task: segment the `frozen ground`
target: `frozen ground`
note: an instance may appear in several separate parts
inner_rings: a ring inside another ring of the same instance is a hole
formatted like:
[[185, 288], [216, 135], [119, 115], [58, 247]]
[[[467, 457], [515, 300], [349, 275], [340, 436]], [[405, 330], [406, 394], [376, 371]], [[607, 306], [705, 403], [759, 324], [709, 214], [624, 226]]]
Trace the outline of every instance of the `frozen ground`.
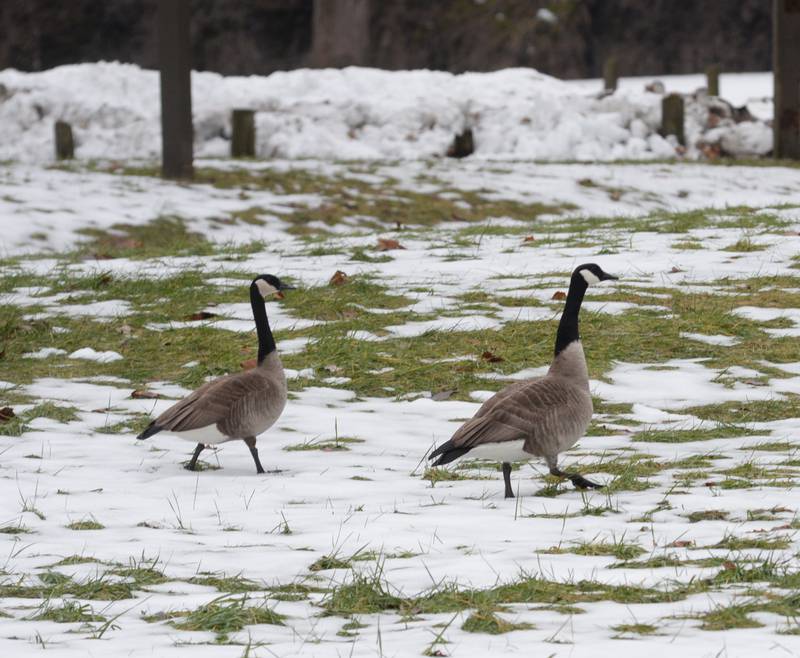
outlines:
[[[200, 184], [180, 185], [110, 167], [52, 170], [29, 164], [7, 164], [1, 169], [0, 376], [0, 421], [0, 495], [5, 502], [1, 529], [0, 646], [5, 655], [210, 656], [605, 655], [747, 656], [799, 654], [796, 490], [800, 420], [800, 358], [795, 344], [800, 318], [800, 168], [698, 165], [552, 165], [498, 162], [251, 163], [204, 161]], [[423, 457], [505, 382], [539, 373], [550, 357], [562, 291], [573, 266], [591, 260], [621, 279], [590, 291], [581, 321], [597, 412], [589, 433], [563, 460], [608, 486], [586, 494], [549, 478], [540, 463], [513, 472], [517, 500], [504, 500], [497, 464], [426, 470]], [[268, 307], [290, 378], [291, 399], [280, 421], [258, 441], [268, 475], [257, 476], [245, 445], [228, 444], [204, 456], [207, 471], [182, 470], [193, 446], [170, 436], [134, 440], [147, 418], [208, 377], [236, 369], [255, 352], [245, 286], [257, 271], [285, 275], [298, 289]], [[340, 287], [327, 284], [338, 269], [349, 277]]]
[[[475, 157], [485, 159], [587, 160], [656, 159], [675, 157], [677, 141], [660, 136], [662, 94], [644, 89], [653, 79], [625, 78], [615, 93], [602, 96], [600, 81], [562, 81], [529, 69], [511, 69], [490, 73], [453, 74], [433, 71], [388, 71], [351, 67], [341, 70], [299, 70], [266, 76], [226, 77], [207, 72], [194, 72], [192, 86], [196, 154], [208, 157], [228, 156], [230, 149], [230, 111], [236, 107], [256, 110], [258, 157], [353, 159], [408, 159], [443, 156], [457, 134], [471, 127], [475, 141]], [[65, 120], [73, 126], [77, 157], [84, 159], [157, 157], [160, 147], [159, 92], [157, 73], [117, 62], [64, 66], [38, 73], [0, 70], [0, 158], [45, 163], [53, 158], [53, 122]], [[721, 96], [737, 107], [746, 107], [753, 119], [735, 123], [730, 107], [695, 92], [706, 84], [701, 76], [667, 76], [661, 79], [667, 92], [686, 93], [686, 142], [689, 158], [719, 147], [725, 155], [762, 156], [771, 150], [771, 73], [722, 75]]]

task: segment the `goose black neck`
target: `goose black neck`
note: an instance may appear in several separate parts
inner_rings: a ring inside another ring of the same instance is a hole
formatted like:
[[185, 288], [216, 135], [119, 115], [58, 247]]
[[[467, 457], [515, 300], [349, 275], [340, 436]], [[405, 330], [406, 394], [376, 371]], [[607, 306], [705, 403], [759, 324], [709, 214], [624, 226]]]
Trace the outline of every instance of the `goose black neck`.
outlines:
[[258, 345], [259, 345], [257, 362], [260, 366], [267, 356], [276, 350], [276, 345], [267, 317], [264, 300], [255, 284], [252, 284], [250, 290], [251, 305], [258, 337]]
[[556, 357], [571, 343], [580, 339], [579, 332], [579, 313], [584, 296], [588, 285], [583, 277], [576, 272], [572, 277], [564, 309], [558, 327], [555, 348], [555, 355]]

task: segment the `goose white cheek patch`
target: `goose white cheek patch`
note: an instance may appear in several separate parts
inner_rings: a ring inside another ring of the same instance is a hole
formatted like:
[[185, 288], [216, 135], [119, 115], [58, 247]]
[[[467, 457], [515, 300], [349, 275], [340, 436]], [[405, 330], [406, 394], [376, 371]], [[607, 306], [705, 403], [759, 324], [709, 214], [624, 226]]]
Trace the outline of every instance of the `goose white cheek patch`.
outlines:
[[265, 281], [261, 279], [256, 280], [256, 284], [260, 293], [263, 297], [267, 297], [274, 294], [278, 292], [276, 288]]
[[581, 269], [580, 273], [589, 286], [600, 282], [600, 279], [588, 269]]

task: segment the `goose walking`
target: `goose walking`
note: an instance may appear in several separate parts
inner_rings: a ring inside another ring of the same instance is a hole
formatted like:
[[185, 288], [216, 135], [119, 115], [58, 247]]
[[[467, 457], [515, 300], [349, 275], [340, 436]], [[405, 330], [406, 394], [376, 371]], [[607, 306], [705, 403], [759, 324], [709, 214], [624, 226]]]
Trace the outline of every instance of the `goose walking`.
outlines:
[[266, 313], [265, 299], [272, 296], [283, 297], [282, 291], [292, 289], [273, 275], [259, 275], [250, 285], [250, 300], [258, 337], [258, 350], [257, 367], [247, 371], [231, 374], [205, 384], [158, 416], [137, 438], [143, 440], [163, 430], [198, 444], [186, 469], [195, 471], [198, 458], [204, 447], [238, 439], [243, 440], [249, 448], [259, 474], [264, 473], [256, 446], [256, 437], [273, 425], [283, 411], [287, 397], [286, 379]]
[[587, 287], [600, 281], [617, 279], [594, 264], [584, 264], [574, 270], [564, 308], [557, 331], [554, 357], [546, 376], [512, 384], [485, 401], [473, 418], [463, 424], [450, 439], [432, 452], [428, 459], [438, 458], [434, 466], [442, 465], [469, 454], [470, 458], [502, 461], [506, 498], [514, 498], [510, 480], [511, 463], [543, 456], [553, 476], [570, 479], [577, 488], [601, 487], [579, 474], [562, 472], [558, 467], [558, 455], [575, 444], [588, 427], [593, 411], [586, 362], [579, 334], [579, 312]]

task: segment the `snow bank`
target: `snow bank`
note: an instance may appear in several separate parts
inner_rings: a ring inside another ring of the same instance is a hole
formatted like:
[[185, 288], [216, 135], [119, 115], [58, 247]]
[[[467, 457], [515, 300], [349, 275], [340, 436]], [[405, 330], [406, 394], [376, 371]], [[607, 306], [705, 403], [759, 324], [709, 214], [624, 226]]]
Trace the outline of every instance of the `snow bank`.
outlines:
[[[258, 157], [345, 159], [383, 158], [410, 159], [443, 156], [456, 134], [468, 126], [474, 131], [477, 157], [504, 159], [577, 160], [644, 159], [675, 156], [674, 144], [659, 136], [661, 94], [644, 90], [644, 85], [622, 85], [616, 93], [602, 98], [583, 81], [564, 82], [529, 69], [509, 69], [491, 73], [454, 74], [424, 70], [395, 72], [353, 67], [339, 69], [280, 71], [269, 76], [227, 77], [208, 72], [194, 72], [192, 78], [196, 155], [212, 157], [229, 154], [230, 112], [233, 108], [251, 108], [257, 111]], [[97, 63], [65, 66], [39, 73], [23, 73], [13, 70], [0, 71], [0, 159], [43, 162], [53, 159], [53, 122], [61, 119], [73, 125], [78, 158], [153, 158], [160, 153], [159, 90], [157, 73], [124, 63]], [[725, 120], [713, 127], [715, 144], [723, 140], [743, 154], [767, 152], [771, 147], [771, 134], [764, 120], [739, 125]], [[699, 152], [693, 147], [707, 129], [708, 99], [690, 98], [686, 124], [690, 156]], [[735, 90], [738, 97], [748, 97], [741, 84]]]

